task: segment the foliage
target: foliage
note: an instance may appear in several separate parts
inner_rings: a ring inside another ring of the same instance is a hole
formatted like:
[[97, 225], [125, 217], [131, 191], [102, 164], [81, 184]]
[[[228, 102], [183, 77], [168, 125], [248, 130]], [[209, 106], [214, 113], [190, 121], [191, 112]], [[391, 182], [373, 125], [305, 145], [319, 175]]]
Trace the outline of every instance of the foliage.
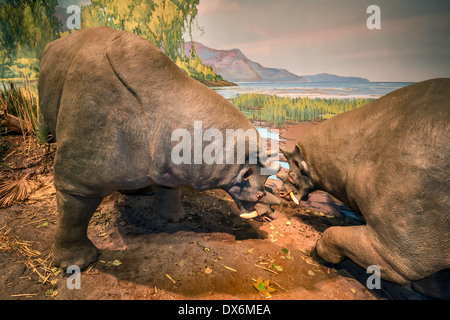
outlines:
[[[193, 23], [198, 13], [197, 7], [200, 0], [92, 0], [91, 4], [85, 5], [81, 8], [81, 27], [86, 28], [104, 25], [116, 29], [125, 30], [139, 35], [149, 40], [168, 55], [180, 67], [190, 76], [199, 80], [224, 80], [211, 69], [212, 68], [203, 64], [197, 56], [194, 48], [188, 58], [184, 52], [184, 35], [187, 31], [192, 39], [192, 33]], [[37, 79], [39, 71], [39, 58], [46, 44], [60, 37], [74, 32], [74, 30], [63, 32], [63, 24], [54, 16], [55, 8], [58, 4], [57, 0], [46, 1], [42, 0], [5, 0], [0, 3], [0, 78], [12, 80], [22, 78]]]
[[192, 41], [192, 32], [193, 22], [196, 17], [198, 12], [197, 7], [199, 0], [155, 0], [151, 1], [129, 0], [93, 0], [90, 5], [83, 6], [81, 11], [82, 21], [81, 27], [85, 28], [103, 25], [113, 28], [128, 31], [139, 35], [145, 38], [154, 44], [164, 52], [187, 74], [193, 78], [200, 80], [224, 80], [220, 76], [215, 73], [212, 68], [203, 64], [198, 57], [194, 48], [189, 57], [185, 57], [184, 48], [184, 40], [183, 33], [188, 32]]
[[39, 60], [40, 55], [47, 43], [59, 37], [59, 33], [62, 27], [61, 23], [53, 14], [58, 0], [43, 1], [21, 0], [5, 0], [0, 3], [0, 78], [15, 78], [28, 77], [34, 79], [37, 77]]
[[253, 285], [258, 292], [266, 298], [272, 298], [271, 293], [275, 291], [275, 289], [271, 287], [270, 286], [270, 280], [263, 281], [261, 277], [259, 276], [257, 280]]
[[9, 90], [7, 84], [3, 83], [3, 88], [0, 92], [0, 111], [5, 114], [9, 114], [18, 118], [23, 135], [31, 135], [36, 137], [43, 143], [47, 142], [48, 130], [39, 111], [38, 94], [36, 84], [27, 79], [23, 79], [22, 82], [10, 83], [9, 86]]
[[25, 200], [30, 194], [34, 187], [34, 183], [28, 180], [27, 177], [12, 179], [8, 181], [4, 181], [0, 183], [0, 207], [6, 207], [11, 205], [12, 203]]
[[247, 93], [235, 96], [232, 101], [238, 108], [252, 120], [260, 120], [273, 123], [278, 127], [282, 126], [286, 121], [299, 122], [303, 121], [322, 120], [327, 119], [338, 114], [355, 109], [374, 101], [374, 99], [359, 98], [333, 99], [302, 97], [298, 98], [282, 97], [275, 95], [270, 95], [254, 93]]
[[170, 57], [175, 60], [178, 55], [179, 50], [183, 44], [183, 33], [185, 30], [186, 11], [191, 1], [159, 0], [148, 1], [130, 0], [124, 0], [120, 1], [112, 0], [92, 0], [91, 5], [83, 6], [81, 11], [82, 21], [82, 28], [87, 28], [102, 25], [108, 26], [115, 29], [125, 30], [140, 35], [153, 43]]
[[216, 74], [214, 70], [209, 66], [203, 64], [196, 54], [192, 57], [182, 59], [178, 56], [175, 62], [178, 67], [183, 70], [186, 74], [195, 79], [204, 81], [208, 81], [223, 80], [221, 76]]

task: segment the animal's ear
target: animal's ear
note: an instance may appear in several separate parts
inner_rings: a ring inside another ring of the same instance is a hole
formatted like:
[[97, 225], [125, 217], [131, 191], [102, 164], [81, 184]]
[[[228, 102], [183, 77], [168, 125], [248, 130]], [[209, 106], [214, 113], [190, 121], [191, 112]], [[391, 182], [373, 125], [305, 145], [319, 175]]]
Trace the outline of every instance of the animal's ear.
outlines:
[[250, 179], [250, 178], [253, 174], [253, 169], [251, 168], [246, 168], [245, 171], [242, 172], [242, 180], [246, 181], [246, 180]]
[[309, 171], [308, 167], [305, 161], [304, 160], [300, 161], [298, 161], [295, 159], [290, 162], [299, 169], [302, 175], [308, 175]]
[[237, 182], [240, 183], [244, 181], [246, 181], [250, 179], [253, 174], [253, 169], [249, 167], [244, 167], [240, 172], [237, 178]]
[[286, 147], [280, 146], [280, 150], [286, 158], [288, 161], [293, 160], [302, 161], [301, 156], [301, 152], [300, 147], [296, 144], [294, 149], [292, 150], [288, 150]]

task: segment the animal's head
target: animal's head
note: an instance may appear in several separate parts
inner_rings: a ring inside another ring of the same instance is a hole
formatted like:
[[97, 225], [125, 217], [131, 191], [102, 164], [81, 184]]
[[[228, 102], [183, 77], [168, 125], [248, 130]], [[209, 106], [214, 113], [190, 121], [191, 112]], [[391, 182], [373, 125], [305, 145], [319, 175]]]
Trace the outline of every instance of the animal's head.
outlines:
[[314, 185], [311, 179], [309, 169], [305, 161], [302, 156], [300, 149], [297, 144], [292, 151], [282, 147], [279, 148], [289, 163], [289, 170], [283, 169], [277, 173], [277, 177], [283, 182], [283, 188], [296, 204], [299, 204], [299, 200], [306, 200], [309, 193], [314, 190]]
[[[276, 217], [272, 208], [271, 205], [281, 205], [281, 200], [269, 192], [265, 190], [265, 185], [268, 175], [261, 174], [261, 169], [266, 168], [267, 170], [267, 165], [259, 163], [254, 165], [249, 164], [243, 165], [238, 174], [225, 189], [228, 192], [240, 209], [240, 216], [245, 219], [249, 219], [265, 215], [272, 219]], [[279, 171], [279, 164], [276, 164], [275, 172]]]

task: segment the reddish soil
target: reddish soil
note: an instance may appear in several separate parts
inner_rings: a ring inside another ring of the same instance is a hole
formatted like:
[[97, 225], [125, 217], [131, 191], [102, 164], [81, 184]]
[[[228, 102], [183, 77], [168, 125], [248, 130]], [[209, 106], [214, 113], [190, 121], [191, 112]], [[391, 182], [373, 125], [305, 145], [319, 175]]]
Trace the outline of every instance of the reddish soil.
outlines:
[[[51, 247], [57, 221], [56, 201], [52, 181], [52, 161], [54, 145], [46, 158], [44, 150], [27, 147], [21, 137], [6, 137], [9, 147], [4, 150], [0, 162], [12, 168], [25, 167], [19, 170], [4, 169], [0, 173], [3, 179], [27, 174], [36, 184], [35, 190], [27, 200], [0, 209], [0, 299], [253, 299], [267, 299], [252, 286], [259, 277], [270, 282], [272, 299], [356, 299], [365, 300], [388, 299], [423, 299], [407, 287], [402, 287], [383, 281], [380, 290], [368, 290], [365, 285], [369, 274], [349, 261], [336, 265], [327, 264], [310, 253], [325, 229], [331, 226], [343, 226], [358, 223], [341, 215], [337, 209], [340, 203], [318, 191], [299, 206], [286, 202], [275, 210], [279, 217], [270, 223], [265, 221], [243, 221], [239, 218], [237, 206], [223, 190], [200, 192], [185, 190], [182, 201], [189, 218], [180, 223], [167, 223], [157, 216], [154, 209], [154, 198], [153, 194], [128, 196], [117, 193], [105, 198], [91, 220], [87, 234], [100, 251], [99, 260], [81, 274], [81, 289], [67, 289], [67, 275], [51, 266]], [[304, 132], [309, 123], [293, 127]], [[276, 181], [269, 181], [269, 185], [276, 185]]]

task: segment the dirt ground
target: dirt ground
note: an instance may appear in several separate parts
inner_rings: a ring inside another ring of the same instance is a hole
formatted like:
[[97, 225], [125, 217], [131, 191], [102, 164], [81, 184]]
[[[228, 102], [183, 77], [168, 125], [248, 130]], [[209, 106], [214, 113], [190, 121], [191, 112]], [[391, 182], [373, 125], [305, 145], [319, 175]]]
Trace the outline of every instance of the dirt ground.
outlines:
[[[183, 206], [189, 218], [180, 223], [167, 223], [156, 215], [154, 208], [153, 194], [127, 196], [116, 192], [105, 199], [92, 218], [88, 230], [88, 236], [100, 250], [99, 260], [81, 273], [81, 289], [68, 289], [69, 275], [51, 265], [52, 257], [51, 247], [57, 222], [55, 191], [52, 185], [52, 162], [55, 150], [34, 149], [20, 136], [9, 136], [4, 144], [1, 163], [10, 168], [3, 167], [0, 173], [3, 180], [26, 175], [34, 182], [33, 191], [27, 200], [0, 209], [0, 299], [84, 299], [88, 300], [107, 299], [146, 299], [150, 300], [171, 299], [235, 299], [266, 300], [268, 296], [254, 288], [258, 278], [269, 282], [271, 300], [323, 299], [368, 300], [426, 299], [410, 289], [382, 281], [381, 289], [370, 290], [365, 286], [369, 274], [349, 261], [336, 265], [327, 264], [311, 253], [316, 242], [327, 227], [357, 224], [362, 222], [343, 216], [338, 209], [341, 204], [321, 191], [313, 193], [308, 202], [301, 202], [299, 207], [288, 201], [275, 208], [279, 218], [272, 221], [244, 221], [239, 218], [237, 207], [228, 194], [221, 190], [198, 192], [186, 189], [183, 193]], [[274, 187], [275, 181], [269, 181], [268, 186]]]

